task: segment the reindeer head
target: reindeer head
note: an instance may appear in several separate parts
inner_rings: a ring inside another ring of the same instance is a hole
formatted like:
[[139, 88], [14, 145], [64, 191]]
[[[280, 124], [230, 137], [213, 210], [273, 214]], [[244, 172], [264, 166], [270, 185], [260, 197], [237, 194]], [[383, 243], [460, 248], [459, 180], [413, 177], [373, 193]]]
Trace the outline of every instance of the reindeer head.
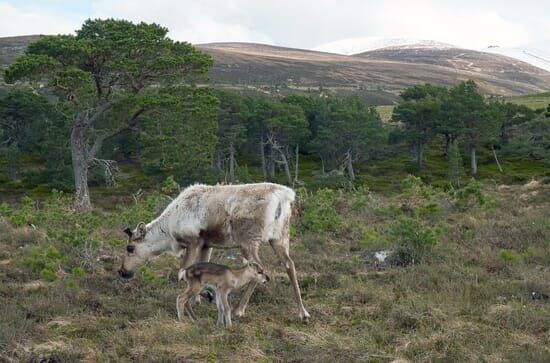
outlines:
[[126, 278], [131, 278], [133, 275], [135, 270], [146, 262], [149, 256], [148, 257], [140, 246], [142, 242], [146, 239], [147, 233], [146, 223], [140, 222], [134, 230], [127, 228], [123, 231], [128, 235], [128, 243], [126, 247], [127, 255], [124, 257], [122, 265], [118, 272], [121, 277]]

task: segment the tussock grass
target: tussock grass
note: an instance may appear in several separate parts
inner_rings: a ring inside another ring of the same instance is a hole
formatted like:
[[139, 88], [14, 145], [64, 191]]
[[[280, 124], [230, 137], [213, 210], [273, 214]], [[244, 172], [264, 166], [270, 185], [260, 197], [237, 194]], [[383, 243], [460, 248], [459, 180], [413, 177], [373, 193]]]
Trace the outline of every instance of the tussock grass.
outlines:
[[[401, 194], [388, 196], [372, 195], [366, 189], [356, 193], [338, 193], [331, 207], [339, 216], [340, 222], [321, 232], [313, 230], [300, 219], [294, 224], [291, 253], [296, 263], [305, 304], [313, 318], [307, 326], [298, 321], [292, 291], [284, 270], [268, 247], [262, 248], [261, 256], [274, 278], [268, 285], [258, 288], [252, 297], [245, 318], [235, 319], [233, 328], [222, 330], [215, 326], [216, 308], [204, 302], [194, 308], [200, 319], [197, 324], [176, 320], [175, 300], [184, 287], [176, 279], [178, 260], [167, 256], [158, 258], [133, 280], [121, 281], [115, 272], [121, 260], [97, 261], [103, 255], [122, 256], [124, 242], [118, 223], [144, 213], [142, 206], [133, 207], [122, 216], [117, 212], [95, 213], [100, 222], [92, 217], [81, 228], [97, 228], [96, 247], [56, 240], [57, 233], [45, 233], [46, 228], [62, 229], [73, 217], [48, 217], [48, 227], [37, 222], [37, 230], [31, 230], [22, 222], [18, 228], [4, 216], [0, 220], [0, 358], [7, 361], [110, 361], [126, 362], [217, 361], [301, 362], [354, 361], [388, 362], [399, 359], [411, 361], [486, 362], [520, 361], [543, 362], [550, 360], [550, 302], [544, 295], [550, 295], [550, 225], [546, 222], [550, 211], [550, 186], [542, 184], [533, 189], [484, 187], [485, 205], [470, 203], [467, 209], [457, 208], [447, 193], [415, 186]], [[376, 250], [397, 248], [389, 232], [398, 217], [413, 218], [436, 232], [438, 241], [420, 263], [374, 269], [370, 255]], [[53, 244], [68, 257], [56, 267], [57, 281], [47, 281], [22, 262], [32, 247], [44, 248]], [[222, 263], [235, 263], [226, 257], [238, 251], [216, 251], [212, 260]], [[86, 274], [72, 273], [75, 266], [81, 266]], [[310, 208], [327, 208], [326, 204], [312, 203]], [[313, 213], [306, 203], [303, 213]], [[239, 298], [238, 292], [232, 299], [234, 306]], [[540, 298], [531, 298], [535, 290]]]

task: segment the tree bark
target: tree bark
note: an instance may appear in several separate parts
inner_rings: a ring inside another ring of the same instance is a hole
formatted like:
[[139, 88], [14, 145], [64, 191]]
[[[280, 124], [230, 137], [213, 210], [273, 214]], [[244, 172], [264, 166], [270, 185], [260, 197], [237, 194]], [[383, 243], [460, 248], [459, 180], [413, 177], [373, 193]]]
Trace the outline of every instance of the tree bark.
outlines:
[[268, 179], [269, 181], [273, 181], [275, 178], [275, 159], [274, 150], [272, 145], [270, 145], [269, 150], [270, 151], [269, 155], [268, 174]]
[[71, 153], [75, 186], [75, 208], [79, 211], [83, 212], [91, 210], [92, 208], [88, 185], [88, 173], [89, 161], [86, 153], [85, 136], [84, 138], [85, 128], [78, 120], [72, 130], [70, 142], [71, 146]]
[[229, 161], [229, 173], [230, 183], [232, 183], [232, 185], [235, 181], [235, 149], [233, 143], [231, 143], [229, 149], [230, 156]]
[[267, 181], [267, 168], [265, 156], [265, 146], [263, 134], [261, 135], [260, 144], [261, 166], [262, 169], [263, 181]]
[[352, 183], [355, 179], [355, 176], [353, 168], [352, 158], [351, 151], [348, 150], [347, 155], [347, 164], [348, 176], [351, 182], [352, 180]]
[[498, 168], [501, 173], [503, 173], [503, 170], [497, 156], [496, 152], [494, 148], [494, 145], [491, 145], [492, 152], [496, 163]]
[[475, 147], [471, 147], [470, 154], [471, 173], [472, 176], [476, 176], [477, 174], [477, 164], [476, 153], [476, 149]]
[[299, 164], [299, 146], [297, 143], [295, 151], [295, 172], [293, 184], [293, 188], [298, 182]]
[[420, 142], [418, 142], [416, 146], [416, 160], [418, 168], [420, 169], [423, 167], [423, 163], [424, 145]]
[[292, 184], [292, 179], [289, 166], [288, 159], [287, 160], [285, 153], [284, 155], [284, 151], [279, 149], [280, 150], [278, 150], [281, 156], [281, 162], [283, 165], [287, 179], [288, 185], [291, 186]]
[[75, 186], [75, 208], [79, 211], [85, 212], [91, 210], [92, 206], [89, 192], [88, 181], [88, 170], [92, 159], [99, 150], [103, 142], [104, 138], [98, 139], [88, 152], [86, 142], [86, 133], [101, 116], [113, 105], [113, 101], [108, 101], [97, 108], [94, 114], [90, 115], [88, 110], [77, 115], [76, 119], [71, 131], [70, 143], [71, 147], [71, 155], [73, 167], [73, 171]]

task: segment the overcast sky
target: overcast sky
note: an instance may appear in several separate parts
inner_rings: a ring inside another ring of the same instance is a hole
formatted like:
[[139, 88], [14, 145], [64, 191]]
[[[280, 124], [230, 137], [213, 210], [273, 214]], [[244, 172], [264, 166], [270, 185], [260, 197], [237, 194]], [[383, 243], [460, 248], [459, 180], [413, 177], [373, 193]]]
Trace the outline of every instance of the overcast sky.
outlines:
[[255, 42], [309, 49], [342, 39], [368, 37], [429, 39], [470, 48], [483, 48], [489, 45], [518, 46], [550, 39], [550, 0], [507, 1], [503, 0], [464, 0], [458, 1], [406, 0], [317, 0], [313, 1], [287, 0], [122, 0], [103, 0], [91, 1], [69, 0], [0, 0], [0, 36], [71, 33], [87, 18], [110, 17], [158, 23], [170, 29], [170, 38], [198, 43], [225, 41]]

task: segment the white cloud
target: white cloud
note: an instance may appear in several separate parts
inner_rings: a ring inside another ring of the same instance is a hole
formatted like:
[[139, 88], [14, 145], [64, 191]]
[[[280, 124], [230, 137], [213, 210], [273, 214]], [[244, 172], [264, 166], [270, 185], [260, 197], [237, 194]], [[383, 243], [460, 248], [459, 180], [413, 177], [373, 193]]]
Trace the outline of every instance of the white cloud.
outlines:
[[154, 1], [134, 0], [121, 0], [117, 1], [101, 0], [94, 3], [95, 17], [108, 17], [123, 18], [138, 21], [155, 22], [167, 27], [170, 31], [169, 36], [177, 40], [182, 40], [199, 43], [222, 41], [252, 42], [273, 43], [272, 39], [262, 32], [247, 26], [238, 16], [240, 9], [237, 2], [222, 1], [217, 4], [207, 1], [195, 2], [158, 0]]
[[5, 1], [0, 1], [0, 13], [2, 17], [0, 24], [0, 37], [23, 35], [42, 34], [49, 34], [70, 33], [79, 28], [81, 21], [75, 21], [64, 16], [64, 14], [54, 14], [45, 12], [41, 9], [27, 8], [18, 8]]
[[[542, 0], [524, 0], [520, 3], [497, 0], [463, 0], [459, 2], [423, 0], [268, 0], [94, 0], [81, 7], [81, 19], [101, 17], [125, 18], [134, 21], [155, 22], [167, 27], [172, 38], [197, 43], [224, 41], [258, 42], [300, 48], [311, 48], [344, 39], [369, 37], [386, 38], [428, 39], [470, 48], [482, 48], [488, 45], [514, 46], [547, 39], [550, 26], [546, 14], [550, 13], [550, 3]], [[74, 4], [68, 0], [49, 0], [33, 1], [34, 7], [21, 5], [13, 0], [0, 0], [0, 9], [3, 19], [0, 25], [0, 35], [20, 35], [36, 33], [46, 33], [71, 32], [80, 25], [61, 4]], [[50, 9], [53, 2], [60, 11], [55, 13]]]

